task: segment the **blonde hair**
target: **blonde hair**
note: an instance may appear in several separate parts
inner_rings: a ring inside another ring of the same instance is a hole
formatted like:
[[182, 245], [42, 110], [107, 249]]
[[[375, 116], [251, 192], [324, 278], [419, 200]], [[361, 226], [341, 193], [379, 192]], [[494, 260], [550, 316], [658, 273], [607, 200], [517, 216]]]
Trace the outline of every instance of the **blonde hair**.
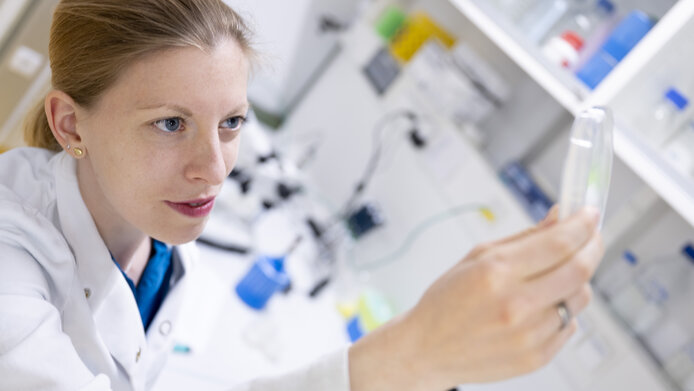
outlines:
[[[55, 10], [50, 31], [49, 52], [53, 88], [65, 92], [79, 105], [88, 108], [112, 85], [127, 66], [143, 56], [163, 49], [192, 46], [205, 50], [214, 48], [219, 41], [225, 38], [234, 38], [249, 58], [255, 54], [250, 41], [251, 31], [240, 16], [220, 0], [62, 0]], [[62, 148], [51, 132], [45, 112], [44, 101], [40, 101], [25, 121], [24, 137], [28, 145], [58, 151]]]

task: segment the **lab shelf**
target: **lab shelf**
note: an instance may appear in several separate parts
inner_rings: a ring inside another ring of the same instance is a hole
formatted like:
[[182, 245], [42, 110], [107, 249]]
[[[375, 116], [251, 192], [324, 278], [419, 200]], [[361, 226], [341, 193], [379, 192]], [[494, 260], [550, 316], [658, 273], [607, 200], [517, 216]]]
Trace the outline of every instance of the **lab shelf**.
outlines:
[[[575, 114], [583, 108], [595, 105], [613, 105], [620, 95], [630, 84], [638, 83], [645, 74], [644, 69], [652, 69], [657, 61], [665, 61], [657, 56], [673, 40], [687, 39], [687, 34], [680, 33], [694, 22], [694, 0], [681, 0], [674, 4], [647, 35], [640, 42], [593, 91], [589, 91], [574, 75], [545, 61], [537, 46], [528, 42], [506, 18], [488, 4], [473, 0], [449, 0], [452, 4], [554, 99], [570, 113]], [[615, 132], [615, 147], [616, 155], [688, 222], [694, 227], [694, 181], [681, 175], [665, 162], [658, 152], [644, 144], [630, 129], [622, 127]], [[617, 122], [624, 122], [620, 116], [629, 114], [615, 112]]]
[[589, 90], [576, 79], [573, 75], [566, 71], [550, 64], [544, 59], [536, 46], [524, 40], [519, 31], [502, 16], [497, 14], [486, 4], [481, 4], [472, 0], [449, 0], [464, 15], [511, 59], [565, 108], [572, 113], [578, 112], [584, 99], [589, 94]]
[[664, 200], [687, 221], [690, 225], [694, 226], [694, 182], [690, 179], [685, 177], [677, 171], [657, 153], [626, 129], [617, 126], [614, 135], [614, 146], [616, 155], [628, 166]]
[[[656, 360], [641, 347], [640, 343], [630, 331], [627, 324], [618, 318], [601, 296], [597, 295], [592, 299], [590, 304], [580, 316], [580, 323], [585, 329], [576, 334], [557, 358], [558, 364], [567, 377], [571, 379], [575, 388], [594, 391], [605, 391], [619, 389], [659, 391], [676, 391], [677, 389], [662, 371]], [[605, 343], [602, 347], [604, 356], [600, 358], [600, 364], [593, 363], [593, 358], [585, 360], [592, 355], [585, 353], [586, 346], [598, 341]], [[619, 374], [619, 376], [607, 377], [598, 376], [599, 372], [609, 370]], [[599, 366], [594, 369], [587, 369], [584, 364]]]
[[694, 0], [679, 0], [659, 21], [656, 25], [629, 54], [617, 66], [600, 84], [596, 90], [591, 91], [571, 73], [552, 64], [545, 60], [537, 46], [525, 40], [519, 30], [488, 4], [473, 0], [449, 0], [452, 4], [511, 59], [568, 111], [574, 114], [587, 105], [606, 104], [627, 84], [633, 81], [638, 72], [689, 22], [694, 18]]
[[651, 63], [658, 60], [657, 56], [672, 40], [681, 39], [687, 36], [680, 33], [683, 29], [687, 28], [688, 24], [694, 22], [694, 0], [679, 0], [659, 21], [653, 28], [625, 58], [615, 68], [586, 99], [586, 105], [603, 104], [608, 104], [614, 101], [615, 97], [631, 83], [637, 81], [640, 74]]

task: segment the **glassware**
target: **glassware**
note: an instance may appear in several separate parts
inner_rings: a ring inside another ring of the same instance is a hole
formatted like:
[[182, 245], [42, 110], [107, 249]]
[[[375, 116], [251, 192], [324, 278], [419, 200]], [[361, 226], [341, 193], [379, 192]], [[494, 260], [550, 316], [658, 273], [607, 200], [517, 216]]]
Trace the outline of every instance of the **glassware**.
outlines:
[[611, 112], [608, 108], [594, 107], [579, 113], [574, 121], [571, 131], [569, 147], [563, 170], [559, 208], [559, 218], [564, 219], [586, 206], [595, 207], [600, 213], [600, 227], [602, 223], [610, 184], [613, 158], [613, 121]]

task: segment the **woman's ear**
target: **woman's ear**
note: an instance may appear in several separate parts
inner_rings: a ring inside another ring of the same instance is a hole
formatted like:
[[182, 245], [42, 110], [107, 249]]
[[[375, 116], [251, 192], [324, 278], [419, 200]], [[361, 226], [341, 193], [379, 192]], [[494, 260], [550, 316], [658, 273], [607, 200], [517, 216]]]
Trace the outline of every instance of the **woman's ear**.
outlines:
[[[75, 148], [81, 151], [85, 148], [81, 146], [82, 140], [77, 131], [77, 119], [76, 112], [78, 108], [76, 104], [72, 98], [63, 91], [53, 90], [47, 94], [45, 101], [45, 110], [48, 123], [53, 134], [62, 147], [72, 154]], [[81, 157], [83, 153], [80, 153], [74, 157]]]

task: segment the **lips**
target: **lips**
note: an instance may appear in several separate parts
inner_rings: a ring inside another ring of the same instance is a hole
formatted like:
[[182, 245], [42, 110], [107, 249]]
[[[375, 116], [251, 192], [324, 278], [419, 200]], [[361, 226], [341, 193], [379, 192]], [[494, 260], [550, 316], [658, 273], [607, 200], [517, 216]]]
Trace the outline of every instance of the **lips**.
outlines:
[[208, 215], [211, 211], [214, 205], [215, 197], [207, 197], [209, 198], [191, 200], [182, 202], [165, 201], [166, 204], [176, 211], [186, 216], [196, 218], [204, 217]]

